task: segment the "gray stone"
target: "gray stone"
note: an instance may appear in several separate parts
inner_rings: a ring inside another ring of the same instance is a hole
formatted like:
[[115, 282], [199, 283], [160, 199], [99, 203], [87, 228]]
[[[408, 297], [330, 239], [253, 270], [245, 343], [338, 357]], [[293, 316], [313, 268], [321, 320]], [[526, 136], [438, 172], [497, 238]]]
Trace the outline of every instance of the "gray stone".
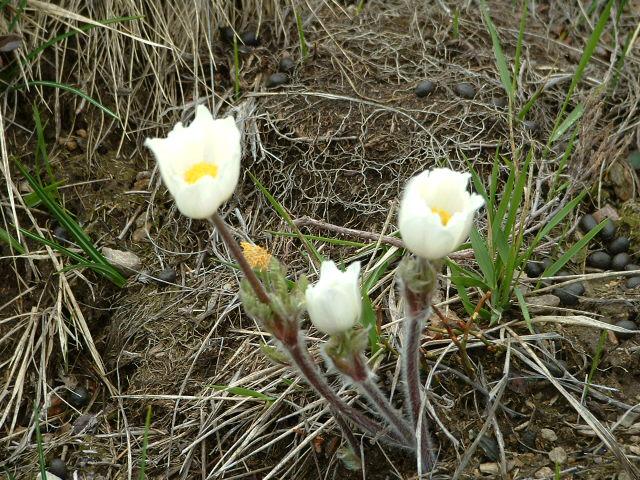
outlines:
[[565, 450], [561, 447], [555, 447], [555, 448], [551, 450], [548, 454], [549, 459], [555, 464], [564, 464], [567, 460], [567, 454]]
[[137, 255], [132, 252], [113, 249], [106, 247], [102, 247], [102, 253], [109, 262], [126, 276], [131, 276], [139, 270], [142, 264], [141, 260]]

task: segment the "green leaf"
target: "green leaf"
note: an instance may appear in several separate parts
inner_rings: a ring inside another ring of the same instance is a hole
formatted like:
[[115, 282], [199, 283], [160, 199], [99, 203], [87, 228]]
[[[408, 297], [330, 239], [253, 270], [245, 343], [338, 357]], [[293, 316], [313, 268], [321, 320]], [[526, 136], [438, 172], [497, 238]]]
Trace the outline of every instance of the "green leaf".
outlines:
[[25, 248], [6, 230], [0, 227], [0, 240], [7, 244], [11, 246], [11, 248], [20, 254], [25, 254], [26, 252]]
[[514, 97], [514, 91], [511, 76], [505, 55], [502, 49], [497, 31], [489, 13], [485, 0], [480, 0], [480, 8], [484, 19], [492, 39], [493, 49], [502, 85], [511, 101]]
[[258, 399], [263, 401], [272, 402], [277, 398], [269, 396], [257, 391], [246, 388], [240, 387], [233, 387], [222, 385], [212, 385], [212, 389], [219, 391], [223, 391], [231, 393], [234, 395], [245, 397]]
[[41, 86], [61, 89], [72, 93], [79, 96], [98, 108], [108, 115], [117, 120], [120, 120], [118, 115], [84, 92], [76, 88], [66, 84], [43, 80], [33, 80], [35, 81], [30, 81], [23, 85], [18, 85], [13, 88], [18, 89], [23, 88], [26, 86]]
[[371, 354], [377, 353], [380, 348], [380, 340], [377, 325], [377, 317], [372, 303], [363, 286], [362, 297], [362, 309], [361, 322], [363, 327], [367, 329]]
[[636, 170], [640, 169], [640, 151], [631, 151], [628, 157], [628, 161], [632, 168], [636, 169]]
[[484, 276], [484, 280], [492, 291], [496, 288], [496, 282], [494, 264], [485, 242], [476, 228], [472, 228], [470, 234], [471, 243], [473, 248], [475, 257]]
[[565, 119], [560, 125], [555, 132], [552, 133], [549, 141], [552, 143], [556, 142], [559, 138], [581, 118], [584, 112], [584, 105], [580, 102], [575, 108]]
[[318, 263], [322, 262], [323, 258], [322, 256], [305, 237], [300, 231], [293, 221], [291, 217], [287, 211], [278, 201], [251, 172], [247, 172], [254, 183], [283, 220], [290, 226], [305, 247], [307, 251]]
[[525, 300], [522, 291], [517, 286], [514, 291], [523, 315], [525, 321], [531, 333], [534, 334], [535, 332], [532, 325], [529, 311]]

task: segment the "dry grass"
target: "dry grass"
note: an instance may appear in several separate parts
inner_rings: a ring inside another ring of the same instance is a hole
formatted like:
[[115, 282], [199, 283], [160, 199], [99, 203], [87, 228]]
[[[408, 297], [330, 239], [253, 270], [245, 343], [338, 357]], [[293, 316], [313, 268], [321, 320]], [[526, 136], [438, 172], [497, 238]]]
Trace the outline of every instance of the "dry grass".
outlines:
[[[0, 432], [0, 465], [26, 479], [37, 469], [34, 403], [42, 407], [46, 458], [63, 456], [68, 464], [112, 478], [136, 478], [142, 443], [145, 405], [153, 405], [153, 420], [149, 436], [148, 471], [156, 478], [343, 478], [348, 475], [335, 454], [341, 436], [324, 403], [316, 398], [287, 366], [268, 361], [259, 347], [270, 338], [241, 312], [237, 295], [238, 274], [228, 267], [229, 256], [213, 230], [178, 216], [155, 174], [143, 188], [133, 188], [135, 173], [154, 170], [142, 139], [166, 131], [176, 120], [188, 120], [196, 103], [205, 102], [218, 114], [233, 113], [244, 124], [245, 164], [295, 217], [309, 217], [382, 235], [393, 232], [395, 202], [407, 177], [435, 164], [464, 168], [463, 155], [482, 171], [499, 145], [529, 146], [541, 153], [591, 27], [576, 2], [558, 2], [530, 13], [516, 98], [522, 105], [538, 90], [544, 92], [526, 119], [537, 122], [535, 131], [509, 122], [507, 112], [491, 102], [502, 93], [489, 38], [474, 2], [369, 1], [358, 16], [354, 7], [332, 0], [296, 2], [256, 0], [236, 3], [132, 1], [90, 2], [67, 0], [57, 5], [31, 0], [17, 23], [25, 46], [15, 54], [22, 56], [48, 39], [92, 21], [125, 16], [144, 17], [98, 27], [55, 44], [21, 67], [16, 84], [43, 78], [75, 86], [119, 114], [117, 122], [78, 97], [54, 89], [6, 90], [2, 110], [2, 171], [8, 187], [0, 193], [3, 227], [16, 235], [16, 224], [48, 236], [55, 224], [41, 210], [26, 208], [11, 158], [31, 159], [35, 144], [29, 102], [35, 101], [48, 122], [53, 170], [67, 183], [62, 198], [98, 244], [136, 251], [152, 274], [172, 265], [179, 274], [169, 287], [131, 281], [123, 291], [114, 291], [95, 275], [74, 269], [59, 273], [69, 262], [49, 248], [31, 244], [25, 256], [5, 250], [0, 266], [0, 313]], [[591, 385], [585, 400], [584, 365], [593, 354], [581, 353], [564, 328], [577, 323], [586, 331], [612, 327], [595, 321], [597, 310], [535, 320], [547, 326], [527, 335], [519, 316], [482, 331], [468, 347], [478, 376], [470, 378], [462, 370], [456, 348], [447, 336], [427, 336], [423, 345], [429, 363], [427, 408], [439, 429], [441, 477], [475, 478], [485, 432], [497, 441], [499, 471], [505, 476], [523, 430], [562, 424], [562, 443], [584, 451], [566, 474], [590, 471], [599, 479], [623, 468], [634, 470], [623, 447], [636, 425], [617, 425], [617, 413], [630, 412], [635, 401], [628, 393], [611, 400], [613, 387]], [[555, 198], [546, 198], [546, 183], [555, 176], [563, 148], [556, 145], [544, 162], [538, 153], [530, 186], [531, 211], [525, 229], [535, 232], [580, 189], [595, 185], [594, 204], [605, 203], [607, 173], [634, 141], [639, 145], [640, 61], [637, 46], [630, 51], [614, 95], [602, 87], [612, 75], [617, 51], [636, 26], [628, 11], [607, 32], [610, 48], [598, 52], [576, 94], [587, 106], [575, 152], [561, 179], [568, 187]], [[288, 229], [248, 178], [225, 210], [239, 236], [264, 244], [288, 266], [292, 275], [315, 272], [298, 241], [266, 232]], [[402, 308], [391, 269], [369, 292], [384, 316], [382, 329], [390, 349], [375, 361], [380, 381], [400, 404], [397, 350]], [[398, 452], [359, 436], [368, 462], [354, 478], [405, 478], [414, 466]], [[266, 91], [263, 83], [284, 53], [300, 58], [292, 4], [302, 15], [311, 53], [306, 62], [299, 61], [288, 87]], [[233, 100], [233, 50], [220, 39], [219, 26], [259, 31], [261, 47], [241, 49], [241, 99]], [[89, 386], [93, 400], [81, 410], [46, 408], [76, 385]], [[518, 35], [517, 12], [494, 16], [506, 53], [512, 57]], [[337, 258], [361, 258], [373, 271], [385, 250], [325, 246], [320, 247]], [[69, 153], [55, 142], [74, 137], [78, 127], [89, 132], [81, 153]], [[92, 413], [96, 424], [92, 435], [75, 434], [70, 428], [81, 413]], [[215, 384], [247, 388], [274, 398], [268, 402], [217, 390]], [[438, 89], [426, 99], [416, 99], [412, 89], [423, 77], [435, 81]], [[478, 89], [474, 100], [459, 99], [452, 88], [464, 80]], [[557, 249], [557, 241], [573, 230], [570, 226], [545, 241], [541, 254]], [[455, 319], [459, 299], [445, 295], [441, 305]], [[460, 38], [452, 38], [452, 13], [460, 7]], [[492, 12], [511, 11], [511, 1], [489, 2]], [[515, 467], [526, 477], [541, 456]], [[343, 395], [368, 410], [349, 388], [343, 387]], [[130, 237], [140, 226], [148, 231], [143, 242]], [[321, 339], [312, 330], [309, 342], [315, 354]], [[558, 25], [563, 25], [571, 41], [559, 41]], [[541, 417], [526, 401], [546, 409]], [[611, 453], [602, 456], [601, 441]], [[473, 264], [469, 255], [458, 261]]]

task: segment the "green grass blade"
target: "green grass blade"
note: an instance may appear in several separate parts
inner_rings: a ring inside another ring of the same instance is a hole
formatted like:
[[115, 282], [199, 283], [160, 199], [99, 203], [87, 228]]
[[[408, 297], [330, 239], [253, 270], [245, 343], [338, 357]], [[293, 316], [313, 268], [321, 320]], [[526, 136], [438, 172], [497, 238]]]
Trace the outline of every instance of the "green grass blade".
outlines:
[[607, 222], [606, 220], [605, 220], [588, 232], [579, 240], [574, 244], [559, 258], [543, 272], [542, 276], [553, 276], [565, 266], [568, 261], [572, 258], [582, 249], [587, 246], [590, 241], [603, 229]]
[[61, 89], [77, 95], [98, 108], [108, 115], [117, 120], [120, 120], [118, 115], [84, 92], [76, 88], [66, 84], [43, 80], [34, 80], [26, 83], [26, 85], [19, 85], [13, 88], [18, 89], [27, 86], [41, 86]]
[[27, 2], [27, 0], [20, 0], [20, 2], [17, 9], [15, 14], [12, 19], [8, 27], [8, 32], [13, 32], [26, 6]]
[[305, 237], [300, 231], [293, 221], [291, 217], [287, 211], [256, 177], [251, 172], [247, 172], [254, 183], [279, 215], [293, 230], [302, 243], [309, 254], [316, 262], [321, 263], [323, 259], [322, 255], [315, 248]]
[[458, 7], [456, 7], [453, 18], [452, 27], [452, 32], [453, 38], [457, 40], [459, 37], [459, 29], [460, 11]]
[[522, 292], [517, 286], [514, 290], [517, 299], [524, 319], [528, 327], [529, 331], [533, 334], [535, 333], [531, 321], [530, 313]]
[[46, 464], [44, 452], [43, 440], [42, 435], [40, 429], [40, 408], [36, 403], [34, 410], [35, 423], [36, 443], [38, 455], [38, 462], [40, 473], [42, 479], [47, 479], [46, 468]]
[[54, 200], [34, 177], [30, 174], [22, 163], [16, 160], [16, 165], [18, 169], [27, 180], [30, 185], [42, 202], [56, 219], [69, 233], [95, 264], [103, 266], [103, 270], [111, 272], [108, 277], [114, 284], [120, 287], [124, 286], [126, 280], [115, 267], [112, 266], [103, 255], [99, 252], [85, 232], [69, 214]]
[[375, 310], [369, 296], [366, 291], [366, 287], [363, 286], [362, 291], [362, 308], [361, 323], [366, 330], [367, 328], [370, 349], [372, 355], [378, 352], [380, 348], [380, 341], [377, 323], [377, 318]]
[[513, 100], [514, 96], [514, 92], [512, 80], [507, 61], [500, 42], [497, 30], [492, 20], [485, 0], [480, 0], [480, 8], [484, 19], [492, 39], [493, 49], [501, 81], [504, 89], [510, 99]]
[[296, 22], [302, 58], [305, 59], [308, 57], [308, 45], [306, 41], [304, 31], [303, 24], [301, 16], [294, 7], [295, 18], [296, 16]]
[[152, 411], [150, 404], [147, 408], [147, 412], [145, 420], [145, 425], [143, 438], [143, 442], [141, 452], [140, 465], [140, 469], [138, 477], [138, 480], [144, 480], [147, 478], [146, 473], [146, 467], [148, 455], [147, 453], [148, 449], [148, 436], [150, 428]]
[[[312, 241], [316, 241], [334, 245], [349, 247], [362, 248], [374, 245], [374, 243], [366, 243], [340, 239], [331, 237], [327, 237], [316, 235], [302, 234], [307, 240]], [[265, 230], [265, 232], [275, 236], [298, 238], [297, 233], [269, 230]]]
[[492, 291], [496, 288], [496, 282], [494, 264], [486, 243], [476, 228], [472, 228], [470, 234], [471, 242], [478, 265], [484, 276], [485, 281]]
[[565, 119], [551, 135], [549, 141], [550, 144], [555, 142], [570, 128], [581, 118], [584, 112], [584, 105], [580, 102], [575, 108]]
[[234, 387], [222, 385], [212, 385], [213, 390], [228, 392], [234, 395], [244, 397], [257, 399], [263, 401], [272, 402], [276, 400], [276, 398], [251, 389], [240, 387]]
[[2, 228], [0, 228], [0, 241], [1, 241], [7, 244], [15, 251], [22, 255], [26, 253], [25, 249], [9, 232]]

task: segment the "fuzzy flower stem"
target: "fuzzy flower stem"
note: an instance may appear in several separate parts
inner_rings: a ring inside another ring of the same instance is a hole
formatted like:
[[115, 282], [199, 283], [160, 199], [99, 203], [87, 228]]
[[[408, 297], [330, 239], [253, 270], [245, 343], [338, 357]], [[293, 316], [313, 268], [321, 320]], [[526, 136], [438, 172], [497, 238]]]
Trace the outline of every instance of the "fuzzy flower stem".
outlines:
[[410, 289], [406, 287], [405, 294], [409, 304], [409, 316], [405, 320], [405, 336], [402, 355], [404, 382], [412, 421], [415, 428], [420, 428], [420, 442], [418, 456], [421, 460], [423, 470], [429, 470], [433, 465], [433, 444], [426, 419], [422, 414], [422, 409], [420, 371], [420, 342], [423, 320], [430, 311], [428, 305], [422, 305], [419, 296], [414, 294]]
[[[309, 384], [315, 389], [318, 394], [325, 398], [332, 408], [341, 414], [350, 419], [361, 428], [373, 436], [378, 436], [384, 431], [383, 427], [376, 422], [368, 418], [351, 406], [345, 403], [331, 388], [326, 381], [319, 373], [317, 367], [310, 357], [308, 351], [304, 346], [300, 340], [295, 342], [283, 344], [293, 361]], [[402, 444], [404, 439], [393, 432], [388, 433], [394, 442]]]
[[236, 260], [258, 298], [262, 303], [267, 304], [271, 303], [269, 296], [262, 284], [251, 267], [248, 263], [243, 253], [241, 248], [233, 237], [229, 229], [223, 219], [215, 212], [211, 217], [211, 221], [221, 235], [224, 242], [227, 246]]
[[[313, 389], [329, 403], [332, 409], [350, 420], [371, 435], [375, 437], [383, 433], [384, 429], [381, 425], [365, 416], [354, 408], [343, 401], [333, 390], [318, 370], [300, 336], [296, 325], [296, 332], [289, 328], [284, 328], [282, 338], [278, 338], [289, 354], [293, 362]], [[216, 228], [246, 277], [257, 297], [262, 303], [271, 304], [271, 300], [264, 287], [247, 261], [241, 249], [224, 221], [218, 214], [214, 213], [211, 217], [211, 221]], [[403, 438], [390, 431], [387, 435], [391, 441], [402, 444]], [[284, 318], [279, 323], [285, 324]]]

